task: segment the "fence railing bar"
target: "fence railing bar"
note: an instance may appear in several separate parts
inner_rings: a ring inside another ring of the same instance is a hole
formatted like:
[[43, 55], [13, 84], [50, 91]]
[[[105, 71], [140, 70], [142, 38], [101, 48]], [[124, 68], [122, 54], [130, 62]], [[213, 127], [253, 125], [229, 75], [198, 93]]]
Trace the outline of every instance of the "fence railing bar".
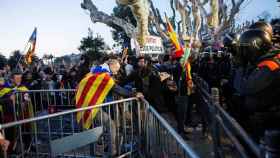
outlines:
[[[75, 135], [81, 131], [79, 130], [86, 131], [79, 123], [75, 124], [75, 113], [100, 108], [101, 114], [101, 124], [107, 125], [109, 124], [108, 130], [114, 133], [112, 125], [116, 120], [116, 125], [120, 117], [124, 122], [123, 127], [116, 126], [116, 128], [122, 129], [120, 136], [124, 135], [124, 139], [119, 145], [121, 150], [119, 154], [125, 154], [126, 157], [133, 157], [137, 155], [145, 155], [155, 157], [170, 155], [171, 156], [184, 156], [180, 154], [186, 154], [186, 157], [193, 158], [198, 158], [196, 154], [181, 137], [160, 115], [144, 98], [141, 102], [138, 98], [131, 98], [123, 99], [102, 104], [75, 109], [68, 110], [64, 109], [56, 109], [61, 106], [74, 107], [76, 106], [68, 101], [72, 98], [65, 96], [70, 93], [75, 92], [75, 90], [66, 90], [33, 90], [22, 92], [17, 92], [19, 98], [26, 94], [31, 95], [32, 101], [36, 107], [34, 111], [43, 112], [39, 114], [44, 116], [37, 116], [20, 120], [16, 120], [12, 122], [0, 125], [0, 131], [8, 128], [17, 127], [23, 127], [27, 124], [37, 123], [35, 131], [20, 131], [20, 136], [28, 135], [32, 136], [34, 140], [30, 143], [35, 146], [35, 151], [27, 149], [22, 149], [22, 156], [41, 157], [42, 154], [50, 157], [54, 156], [49, 147], [49, 142], [57, 139]], [[81, 157], [87, 157], [105, 154], [110, 154], [111, 149], [107, 149], [108, 145], [113, 143], [111, 139], [115, 139], [115, 136], [111, 136], [103, 135], [101, 139], [102, 143], [101, 145], [99, 140], [94, 144], [72, 150], [68, 152], [62, 153], [55, 156], [64, 157]], [[106, 111], [107, 108], [108, 117], [114, 117], [106, 122], [102, 122], [102, 113]], [[115, 116], [113, 113], [120, 107], [123, 114], [122, 116]], [[51, 110], [50, 114], [46, 113], [46, 107]], [[41, 102], [42, 107], [38, 110], [37, 108]], [[69, 120], [67, 115], [71, 116], [71, 120]], [[56, 107], [55, 111], [50, 107]], [[171, 153], [165, 153], [168, 149]], [[57, 112], [57, 110], [62, 110], [62, 112]], [[25, 142], [21, 140], [21, 141], [25, 146]], [[137, 104], [133, 104], [135, 100]], [[176, 150], [173, 150], [174, 146]], [[169, 144], [164, 144], [169, 142]]]
[[230, 125], [235, 129], [237, 135], [239, 135], [252, 150], [256, 156], [258, 156], [260, 158], [261, 156], [259, 147], [256, 145], [250, 137], [241, 126], [237, 123], [235, 119], [230, 116], [229, 115], [222, 107], [219, 106], [221, 105], [215, 105], [216, 109], [217, 108], [220, 113], [220, 115], [224, 116], [225, 120], [226, 118], [229, 123], [230, 121]]
[[[213, 109], [211, 111], [211, 107], [212, 108], [216, 109], [214, 111], [216, 111], [217, 115], [219, 115], [222, 120], [221, 121], [225, 120], [226, 122], [227, 120], [228, 124], [222, 124], [228, 129], [229, 129], [228, 125], [229, 126], [235, 131], [231, 134], [237, 135], [246, 143], [255, 155], [259, 158], [261, 158], [261, 155], [259, 147], [257, 145], [250, 137], [243, 128], [239, 125], [237, 121], [226, 112], [219, 104], [215, 104], [210, 96], [210, 93], [204, 88], [209, 88], [203, 79], [196, 75], [195, 74], [194, 78], [197, 84], [197, 88], [200, 95], [207, 107], [211, 115], [215, 114], [213, 113]], [[214, 119], [217, 117], [213, 117]]]
[[12, 127], [13, 126], [17, 126], [21, 124], [24, 124], [29, 123], [46, 119], [56, 117], [63, 115], [79, 112], [83, 111], [88, 110], [99, 108], [105, 107], [110, 105], [114, 105], [118, 103], [132, 101], [132, 100], [136, 100], [136, 98], [127, 98], [129, 99], [124, 99], [116, 101], [114, 101], [102, 104], [91, 106], [81, 108], [70, 110], [65, 111], [56, 113], [43, 116], [42, 116], [31, 118], [26, 119], [22, 120], [17, 120], [19, 121], [3, 124], [0, 125], [0, 130], [6, 128]]
[[230, 139], [233, 144], [234, 144], [240, 155], [244, 158], [249, 158], [246, 153], [244, 149], [237, 139], [234, 135], [226, 126], [223, 122], [221, 118], [218, 116], [216, 116], [217, 121], [221, 126], [223, 130], [224, 130], [226, 134]]
[[20, 91], [14, 91], [17, 93], [32, 93], [35, 92], [33, 93], [40, 92], [74, 92], [77, 90], [75, 89], [53, 89], [49, 90], [45, 89], [47, 90], [34, 90]]
[[173, 134], [174, 138], [187, 153], [191, 158], [199, 158], [199, 157], [193, 150], [190, 146], [186, 144], [185, 140], [168, 124], [156, 110], [151, 106], [148, 107], [149, 109], [155, 116], [159, 121], [171, 134], [172, 136]]

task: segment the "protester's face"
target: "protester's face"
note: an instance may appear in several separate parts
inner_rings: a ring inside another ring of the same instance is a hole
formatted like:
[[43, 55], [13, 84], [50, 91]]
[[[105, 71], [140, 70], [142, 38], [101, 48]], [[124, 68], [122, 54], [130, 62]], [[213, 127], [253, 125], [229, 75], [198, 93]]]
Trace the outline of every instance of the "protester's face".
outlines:
[[0, 84], [2, 87], [5, 83], [4, 77], [3, 79], [1, 76], [0, 80]]
[[11, 70], [9, 65], [8, 65], [5, 67], [7, 72]]
[[15, 74], [13, 78], [15, 85], [19, 86], [21, 84], [22, 80], [22, 75], [18, 74], [16, 74], [16, 76]]
[[118, 63], [113, 63], [115, 64], [110, 64], [109, 66], [111, 71], [113, 75], [116, 75], [120, 69], [120, 64]]
[[145, 59], [140, 59], [138, 62], [138, 66], [141, 68], [145, 67], [146, 63], [145, 65]]

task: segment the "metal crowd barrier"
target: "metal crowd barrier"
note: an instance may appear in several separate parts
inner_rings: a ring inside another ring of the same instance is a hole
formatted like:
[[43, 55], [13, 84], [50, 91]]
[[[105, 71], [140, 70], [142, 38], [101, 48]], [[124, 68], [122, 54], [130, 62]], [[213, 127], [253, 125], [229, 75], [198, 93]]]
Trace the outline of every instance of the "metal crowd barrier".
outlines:
[[159, 158], [198, 158], [198, 156], [185, 141], [167, 122], [152, 106], [148, 106], [148, 110], [146, 120], [146, 133], [145, 131], [146, 137], [146, 144], [145, 142], [146, 153], [150, 154], [146, 157]]
[[57, 89], [55, 90], [34, 90], [22, 91], [18, 91], [15, 93], [16, 97], [16, 102], [18, 110], [22, 110], [22, 103], [27, 101], [31, 104], [32, 104], [34, 112], [38, 113], [39, 112], [43, 112], [41, 111], [47, 110], [50, 112], [56, 112], [65, 110], [70, 109], [75, 107], [75, 96], [76, 90], [74, 89]]
[[196, 83], [197, 91], [199, 98], [199, 104], [200, 108], [204, 109], [205, 115], [207, 122], [213, 142], [214, 152], [216, 158], [223, 158], [228, 156], [232, 157], [236, 157], [249, 158], [254, 157], [261, 158], [261, 154], [259, 146], [253, 141], [243, 128], [239, 125], [237, 121], [232, 117], [220, 106], [219, 101], [219, 90], [216, 88], [209, 88], [208, 84], [201, 78], [197, 76], [193, 76]]
[[[3, 157], [37, 157], [41, 158], [46, 157], [68, 157], [66, 158], [74, 157], [78, 158], [93, 157], [134, 157], [143, 157], [147, 158], [152, 157], [173, 158], [195, 158], [199, 157], [195, 153], [164, 119], [145, 101], [140, 101], [135, 98], [129, 98], [84, 108], [68, 110], [47, 115], [20, 120], [0, 125], [0, 131], [11, 143], [10, 149], [4, 153]], [[76, 122], [76, 114], [79, 112], [84, 112], [95, 109], [100, 109], [93, 121], [90, 129], [83, 129], [81, 125]]]
[[[31, 118], [36, 116], [40, 116], [49, 114], [63, 111], [73, 109], [75, 108], [75, 97], [76, 89], [64, 89], [62, 90], [37, 90], [19, 91], [15, 91], [12, 95], [14, 99], [11, 97], [1, 98], [2, 104], [4, 105], [0, 105], [0, 115], [1, 123], [5, 123]], [[7, 100], [4, 103], [3, 100]]]

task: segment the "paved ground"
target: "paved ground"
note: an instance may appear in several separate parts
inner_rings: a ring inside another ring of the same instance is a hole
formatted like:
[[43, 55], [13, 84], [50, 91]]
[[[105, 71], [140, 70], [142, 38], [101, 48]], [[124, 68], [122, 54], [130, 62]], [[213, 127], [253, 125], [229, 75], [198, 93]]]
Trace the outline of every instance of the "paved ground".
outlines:
[[195, 151], [199, 154], [200, 157], [205, 158], [210, 158], [214, 157], [213, 150], [212, 142], [210, 136], [203, 136], [201, 127], [196, 127], [198, 128], [194, 128], [193, 131], [187, 136], [191, 139], [186, 142], [191, 145]]
[[[193, 117], [193, 124], [195, 124], [198, 126], [190, 128], [185, 128], [185, 132], [186, 131], [189, 133], [185, 136], [189, 139], [185, 139], [188, 144], [193, 148], [195, 152], [197, 152], [200, 157], [205, 158], [210, 158], [214, 157], [213, 150], [213, 148], [211, 138], [210, 136], [204, 136], [202, 132], [202, 128], [200, 122], [199, 124], [200, 119], [197, 117]], [[168, 122], [172, 127], [176, 129], [176, 121], [172, 114], [163, 114], [163, 116]]]

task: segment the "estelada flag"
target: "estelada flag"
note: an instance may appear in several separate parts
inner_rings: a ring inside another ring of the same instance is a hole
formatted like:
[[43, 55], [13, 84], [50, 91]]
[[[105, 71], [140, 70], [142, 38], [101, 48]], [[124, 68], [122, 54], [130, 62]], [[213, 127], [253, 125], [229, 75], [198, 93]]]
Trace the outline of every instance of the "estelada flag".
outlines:
[[37, 29], [36, 26], [30, 38], [29, 39], [28, 43], [27, 44], [27, 51], [25, 57], [25, 61], [27, 64], [31, 64], [32, 62], [32, 56], [34, 55], [36, 42], [37, 34]]
[[[76, 108], [86, 107], [89, 106], [94, 106], [103, 103], [104, 100], [111, 89], [114, 85], [115, 83], [110, 74], [106, 72], [101, 72], [103, 73], [90, 73], [86, 75], [86, 77], [81, 80], [77, 88], [77, 92], [75, 97], [76, 99]], [[96, 115], [99, 110], [98, 108], [93, 108], [95, 109], [84, 111], [78, 112], [77, 115], [77, 122], [82, 124], [85, 129], [89, 129], [91, 126], [92, 122]]]
[[182, 47], [178, 39], [178, 37], [171, 24], [167, 16], [165, 16], [166, 20], [167, 33], [172, 44], [173, 44], [174, 48], [175, 48], [173, 52], [173, 56], [176, 58], [180, 58], [183, 54], [184, 52]]

